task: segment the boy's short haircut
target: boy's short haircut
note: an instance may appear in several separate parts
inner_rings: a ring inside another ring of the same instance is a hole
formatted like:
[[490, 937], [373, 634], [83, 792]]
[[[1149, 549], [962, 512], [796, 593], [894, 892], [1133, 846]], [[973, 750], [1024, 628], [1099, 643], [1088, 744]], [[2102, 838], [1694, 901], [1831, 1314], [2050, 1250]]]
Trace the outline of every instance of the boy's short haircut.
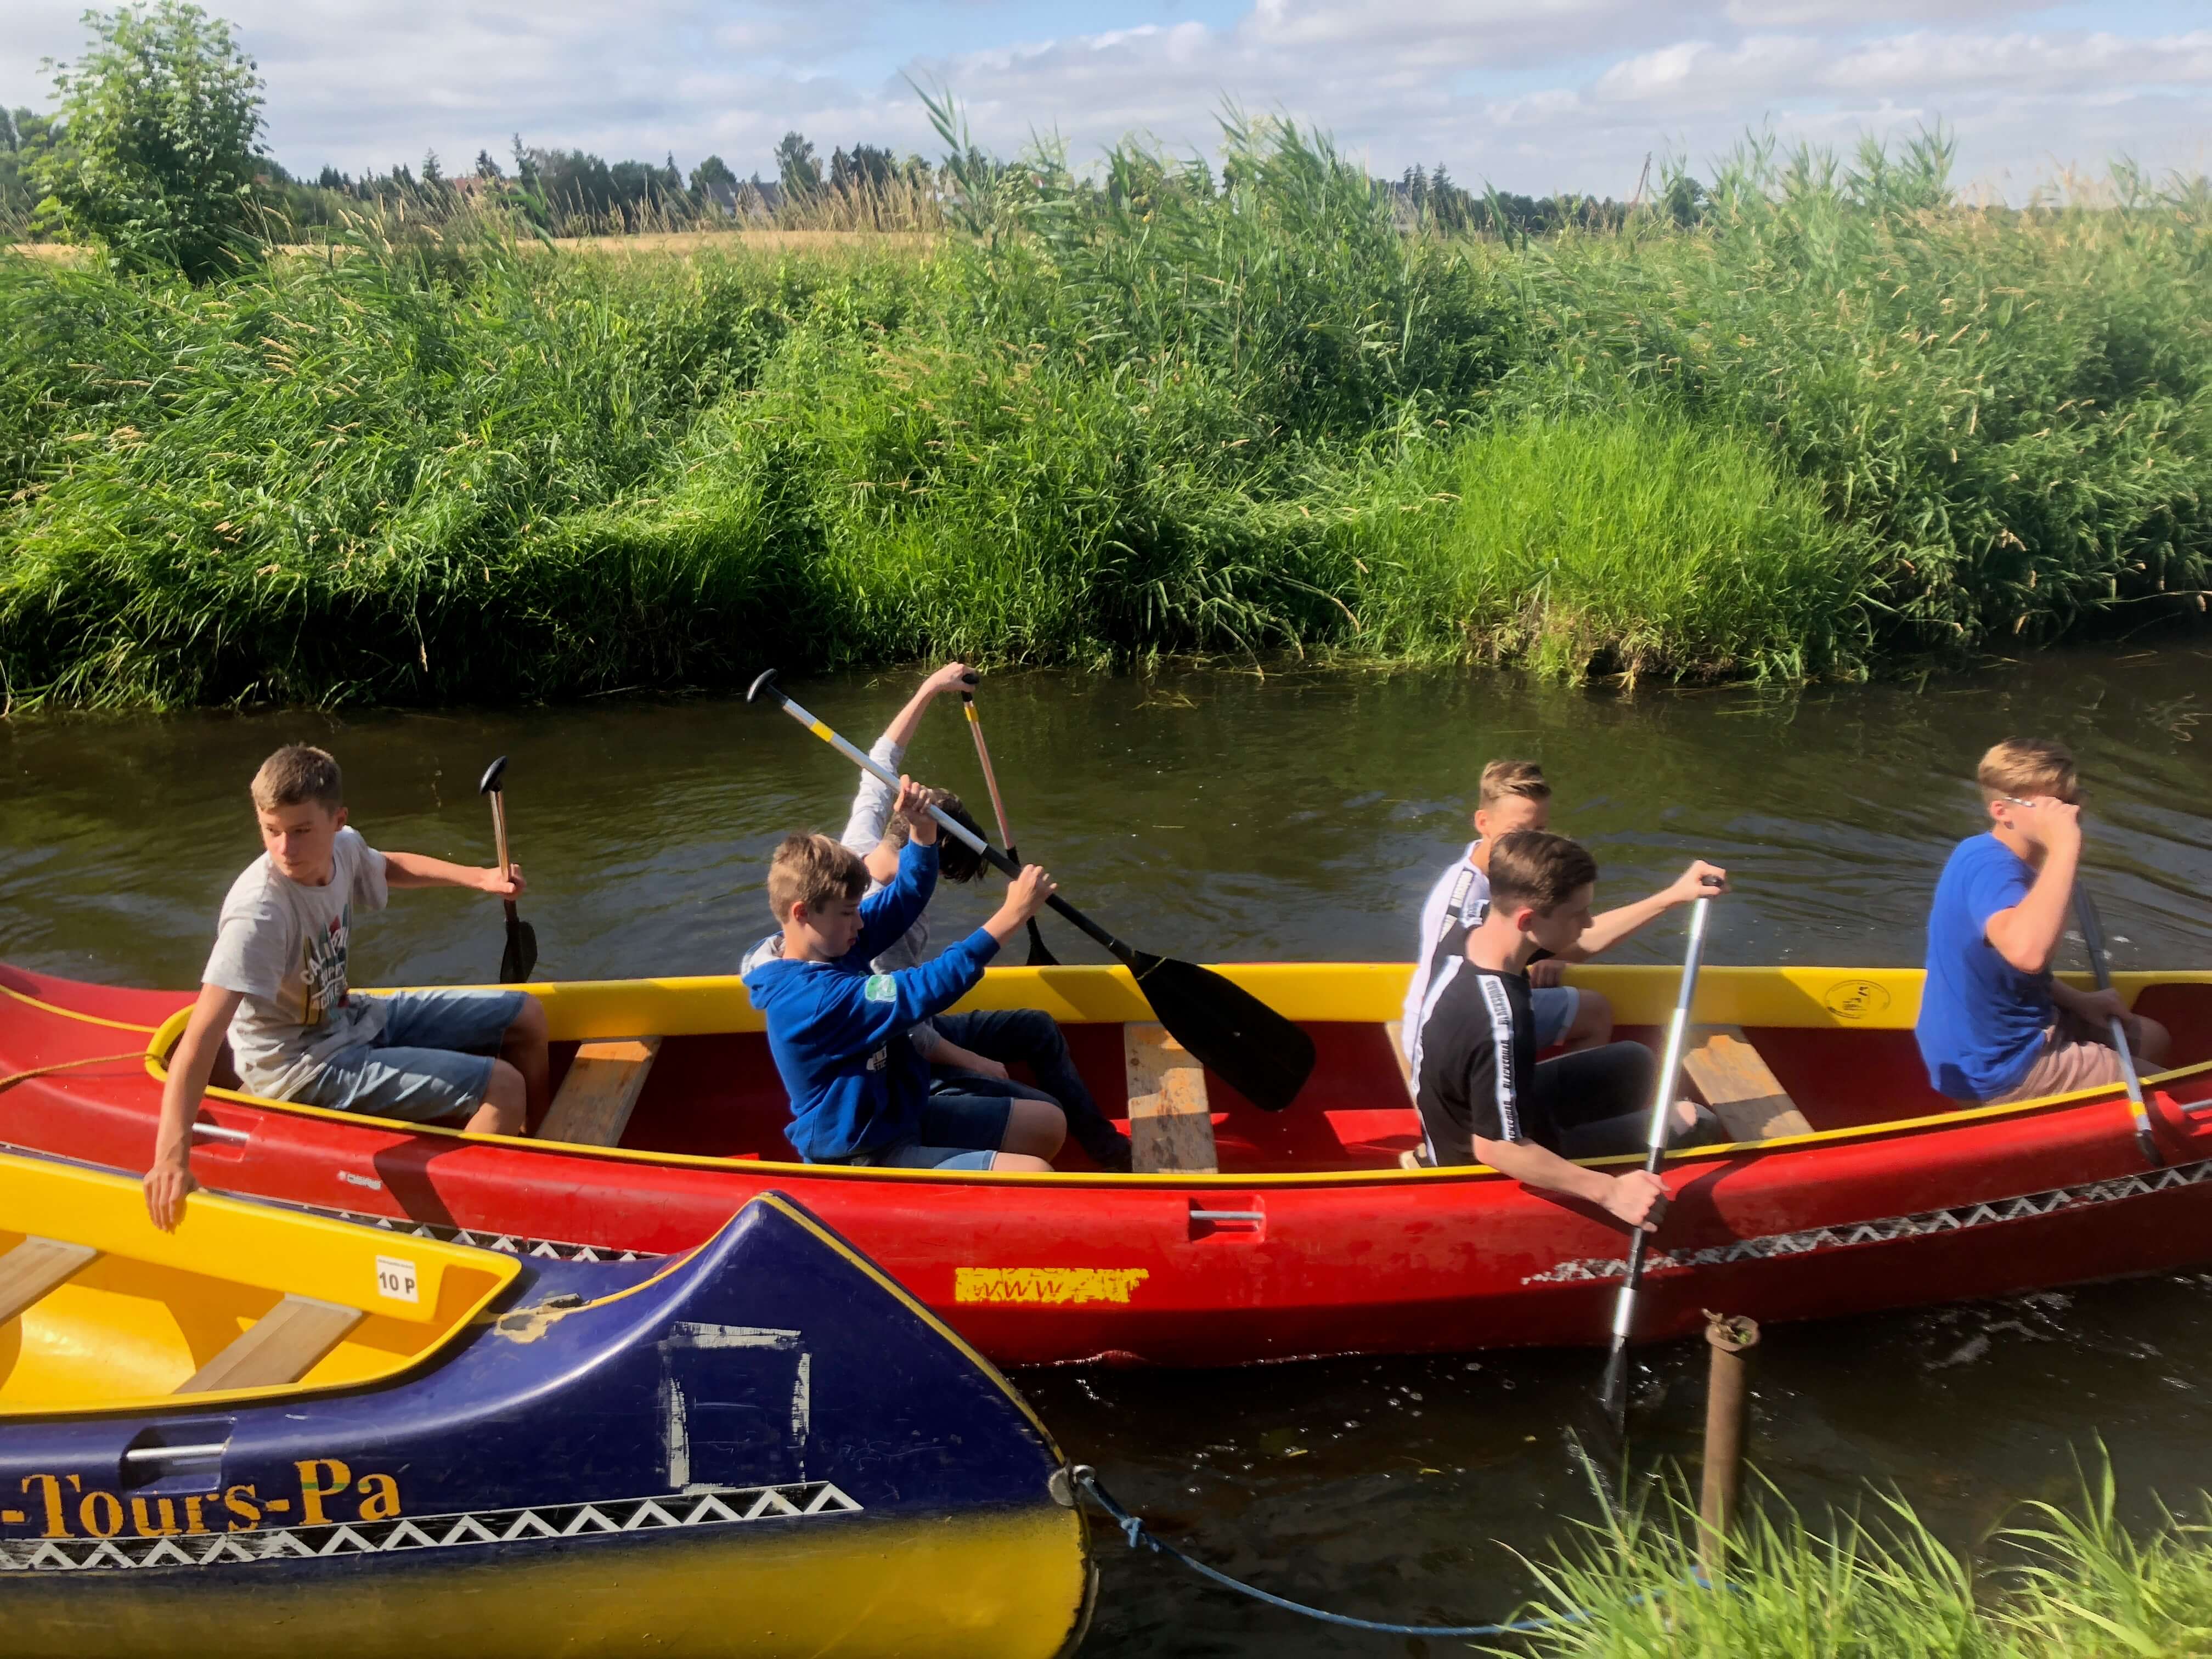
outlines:
[[[981, 856], [956, 837], [944, 832], [939, 825], [939, 879], [963, 883], [975, 878], [984, 866]], [[984, 833], [957, 795], [947, 794], [939, 803], [941, 811], [981, 838]], [[905, 814], [895, 812], [887, 819], [882, 843], [902, 848], [910, 836], [911, 826]]]
[[1595, 860], [1581, 845], [1569, 838], [1546, 831], [1523, 830], [1500, 836], [1492, 851], [1489, 874], [1492, 907], [1510, 910], [1524, 905], [1547, 913], [1595, 880], [1599, 872]]
[[767, 880], [768, 896], [773, 915], [780, 926], [788, 921], [792, 906], [803, 902], [810, 910], [836, 900], [858, 900], [866, 890], [869, 878], [862, 859], [827, 835], [795, 833], [787, 836], [773, 854]]
[[335, 813], [343, 805], [342, 774], [334, 757], [321, 749], [302, 744], [291, 744], [276, 750], [264, 762], [252, 780], [251, 794], [257, 811], [270, 811], [311, 802]]
[[1977, 779], [1985, 804], [2008, 798], [2027, 799], [2046, 795], [2070, 804], [2078, 796], [2078, 775], [2075, 758], [2063, 744], [2049, 739], [2013, 738], [1998, 743], [1987, 750], [1978, 763]]
[[1480, 775], [1477, 810], [1489, 811], [1507, 797], [1517, 797], [1540, 802], [1550, 799], [1552, 790], [1539, 763], [1524, 760], [1500, 759], [1488, 762]]

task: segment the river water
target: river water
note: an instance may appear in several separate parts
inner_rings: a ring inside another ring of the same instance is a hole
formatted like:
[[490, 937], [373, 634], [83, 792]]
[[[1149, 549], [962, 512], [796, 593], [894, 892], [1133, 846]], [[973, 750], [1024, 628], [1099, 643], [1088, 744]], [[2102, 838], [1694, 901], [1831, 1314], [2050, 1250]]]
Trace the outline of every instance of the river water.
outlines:
[[[2082, 759], [2092, 873], [2121, 964], [2201, 967], [2212, 961], [2212, 649], [2188, 640], [2154, 649], [2057, 653], [1926, 682], [1802, 692], [1575, 691], [1487, 673], [1211, 670], [1121, 678], [1027, 674], [987, 680], [977, 704], [1024, 851], [1049, 863], [1072, 897], [1139, 945], [1194, 959], [1406, 959], [1420, 896], [1462, 842], [1473, 778], [1490, 756], [1540, 758], [1556, 787], [1555, 824], [1590, 844], [1602, 866], [1600, 904], [1649, 891], [1698, 854], [1729, 866], [1739, 892], [1715, 913], [1708, 962], [1916, 964], [1925, 900], [1950, 842], [1976, 827], [1971, 767], [1986, 744], [2012, 732], [2062, 737]], [[489, 817], [474, 788], [483, 764], [506, 752], [511, 829], [548, 979], [726, 971], [769, 922], [759, 884], [767, 852], [789, 828], [840, 828], [853, 774], [785, 719], [721, 697], [617, 700], [552, 710], [334, 715], [295, 713], [0, 721], [0, 959], [78, 977], [175, 987], [195, 981], [228, 881], [259, 851], [244, 787], [259, 758], [284, 740], [325, 744], [345, 764], [355, 821], [374, 843], [489, 864]], [[1540, 1553], [1593, 1505], [1562, 1434], [1596, 1373], [1588, 1352], [1297, 1364], [1199, 1375], [1068, 1369], [1021, 1379], [1066, 1447], [1200, 1556], [1298, 1599], [1400, 1622], [1500, 1618], [1528, 1583], [1509, 1550]], [[1813, 1509], [1893, 1483], [1954, 1540], [1979, 1537], [2021, 1498], [2066, 1497], [2100, 1435], [2139, 1514], [2154, 1490], [2184, 1504], [2212, 1483], [2212, 1273], [1770, 1332], [1757, 1357], [1754, 1455], [1785, 1493]], [[1234, 1601], [1108, 1536], [1093, 1654], [1419, 1652], [1419, 1644], [1334, 1631]], [[409, 893], [356, 934], [356, 984], [474, 982], [494, 976], [501, 943], [497, 908], [466, 895]], [[1638, 1417], [1639, 1458], [1694, 1453], [1703, 1344], [1654, 1351]], [[903, 673], [793, 684], [794, 696], [865, 744], [912, 688]], [[964, 722], [949, 704], [929, 715], [908, 765], [988, 810]], [[1619, 960], [1676, 960], [1680, 927], [1664, 921], [1618, 949]], [[1066, 960], [1097, 959], [1085, 941], [1048, 922]], [[951, 901], [980, 918], [992, 898], [978, 890]]]

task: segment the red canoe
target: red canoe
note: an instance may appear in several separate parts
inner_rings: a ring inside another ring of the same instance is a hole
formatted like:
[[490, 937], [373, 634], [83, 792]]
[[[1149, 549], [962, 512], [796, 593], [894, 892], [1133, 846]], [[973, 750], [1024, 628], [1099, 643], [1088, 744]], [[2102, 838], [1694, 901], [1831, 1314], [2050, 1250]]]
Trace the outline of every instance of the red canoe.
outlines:
[[[1182, 1366], [1310, 1356], [1602, 1342], [1626, 1237], [1605, 1216], [1482, 1170], [1407, 1170], [1398, 1161], [1417, 1134], [1388, 1030], [1405, 985], [1404, 966], [1265, 965], [1223, 970], [1313, 1033], [1320, 1060], [1300, 1101], [1279, 1115], [1257, 1112], [1217, 1079], [1171, 1069], [1164, 1084], [1147, 1011], [1121, 969], [994, 969], [966, 1006], [1045, 1006], [1057, 1016], [1101, 1101], [1143, 1096], [1146, 1139], [1202, 1158], [1207, 1122], [1220, 1173], [1108, 1176], [1078, 1169], [1044, 1176], [854, 1170], [793, 1164], [780, 1133], [787, 1106], [741, 986], [726, 978], [531, 986], [546, 1002], [559, 1070], [574, 1074], [554, 1110], [615, 1146], [465, 1135], [211, 1092], [200, 1117], [193, 1165], [203, 1184], [532, 1249], [660, 1252], [698, 1243], [759, 1191], [786, 1190], [863, 1249], [997, 1362], [1030, 1364], [1104, 1357]], [[1911, 1037], [1921, 975], [1896, 970], [1707, 969], [1698, 1016], [1723, 1031], [1704, 1048], [1702, 1084], [1753, 1139], [1683, 1156], [1668, 1169], [1674, 1204], [1647, 1276], [1639, 1337], [1689, 1333], [1709, 1306], [1770, 1321], [1832, 1316], [2156, 1272], [2212, 1261], [2212, 973], [2119, 975], [2121, 994], [2175, 1031], [2179, 1065], [2148, 1090], [2162, 1166], [2145, 1162], [2118, 1091], [1964, 1111], [1929, 1091]], [[138, 1170], [150, 1157], [162, 1061], [181, 1028], [185, 995], [106, 988], [0, 969], [0, 1143]], [[1628, 1036], [1654, 1036], [1677, 983], [1671, 969], [1577, 969], [1614, 1001]], [[647, 1070], [611, 1039], [662, 1038]], [[609, 1044], [574, 1066], [578, 1042]]]

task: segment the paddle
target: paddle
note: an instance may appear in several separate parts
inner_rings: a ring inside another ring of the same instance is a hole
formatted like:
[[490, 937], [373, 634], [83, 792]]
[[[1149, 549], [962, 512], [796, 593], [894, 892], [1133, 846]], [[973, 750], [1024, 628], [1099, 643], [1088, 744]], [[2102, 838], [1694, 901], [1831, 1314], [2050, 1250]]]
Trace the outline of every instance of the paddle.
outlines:
[[[972, 690], [963, 690], [961, 694], [964, 714], [970, 728], [999, 831], [1009, 860], [1018, 865], [1019, 859], [975, 708]], [[1043, 941], [1036, 920], [1031, 916], [1027, 924], [1029, 947], [1027, 965], [1042, 967], [1060, 965]], [[963, 677], [967, 686], [974, 687], [978, 677], [971, 672]]]
[[[2116, 1016], [2110, 1018], [2109, 1030], [2113, 1048], [2118, 1054], [2132, 1113], [2136, 1140], [2143, 1157], [2154, 1167], [2163, 1167], [2166, 1162], [2154, 1141], [2148, 1113], [2123, 1021]], [[2075, 891], [2076, 918], [2087, 949], [2097, 987], [2101, 992], [2112, 989], [2106, 951], [2099, 914], [2086, 885], [2077, 882]]]
[[[1674, 1097], [1674, 1082], [1682, 1060], [1711, 899], [1700, 896], [1693, 905], [1682, 978], [1656, 1081], [1647, 1137], [1646, 1172], [1656, 1176], [1663, 1164]], [[1609, 1351], [1599, 1395], [1608, 1424], [1617, 1437], [1626, 1425], [1626, 1347], [1633, 1324], [1649, 1233], [1640, 1227], [1632, 1233], [1626, 1276], [1617, 1296]], [[1708, 876], [1705, 884], [1717, 886], [1717, 878]]]
[[[517, 984], [526, 981], [538, 961], [538, 948], [533, 926], [520, 920], [514, 899], [504, 900], [505, 939], [499, 973], [501, 984]], [[480, 780], [479, 793], [489, 798], [494, 822], [498, 866], [502, 874], [512, 879], [513, 867], [510, 860], [501, 780], [508, 759], [503, 755], [489, 764]]]
[[[1302, 1029], [1219, 975], [1193, 964], [1139, 951], [1122, 941], [1056, 894], [1048, 904], [1128, 967], [1163, 1026], [1195, 1058], [1264, 1110], [1281, 1110], [1292, 1102], [1312, 1069], [1316, 1056], [1312, 1040]], [[797, 703], [775, 685], [773, 669], [759, 674], [748, 690], [748, 702], [770, 696], [783, 711], [859, 767], [896, 786], [897, 777]], [[1021, 866], [934, 806], [931, 813], [939, 824], [1008, 876], [1018, 874]]]

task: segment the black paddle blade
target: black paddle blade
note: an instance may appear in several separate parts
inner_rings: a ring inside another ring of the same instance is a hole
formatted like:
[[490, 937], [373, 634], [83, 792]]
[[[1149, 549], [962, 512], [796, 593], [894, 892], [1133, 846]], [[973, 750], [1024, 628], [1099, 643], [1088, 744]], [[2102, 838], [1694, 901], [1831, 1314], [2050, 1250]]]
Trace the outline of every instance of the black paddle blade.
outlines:
[[1029, 949], [1026, 965], [1033, 967], [1048, 967], [1060, 965], [1058, 960], [1047, 947], [1035, 919], [1031, 918], [1028, 923]]
[[1316, 1056], [1312, 1039], [1301, 1028], [1220, 975], [1190, 963], [1133, 951], [1127, 960], [1163, 1027], [1194, 1057], [1262, 1109], [1279, 1112], [1291, 1104], [1312, 1070]]
[[526, 981], [534, 969], [538, 954], [533, 926], [520, 920], [512, 902], [506, 905], [506, 935], [500, 969], [500, 983], [515, 984]]

